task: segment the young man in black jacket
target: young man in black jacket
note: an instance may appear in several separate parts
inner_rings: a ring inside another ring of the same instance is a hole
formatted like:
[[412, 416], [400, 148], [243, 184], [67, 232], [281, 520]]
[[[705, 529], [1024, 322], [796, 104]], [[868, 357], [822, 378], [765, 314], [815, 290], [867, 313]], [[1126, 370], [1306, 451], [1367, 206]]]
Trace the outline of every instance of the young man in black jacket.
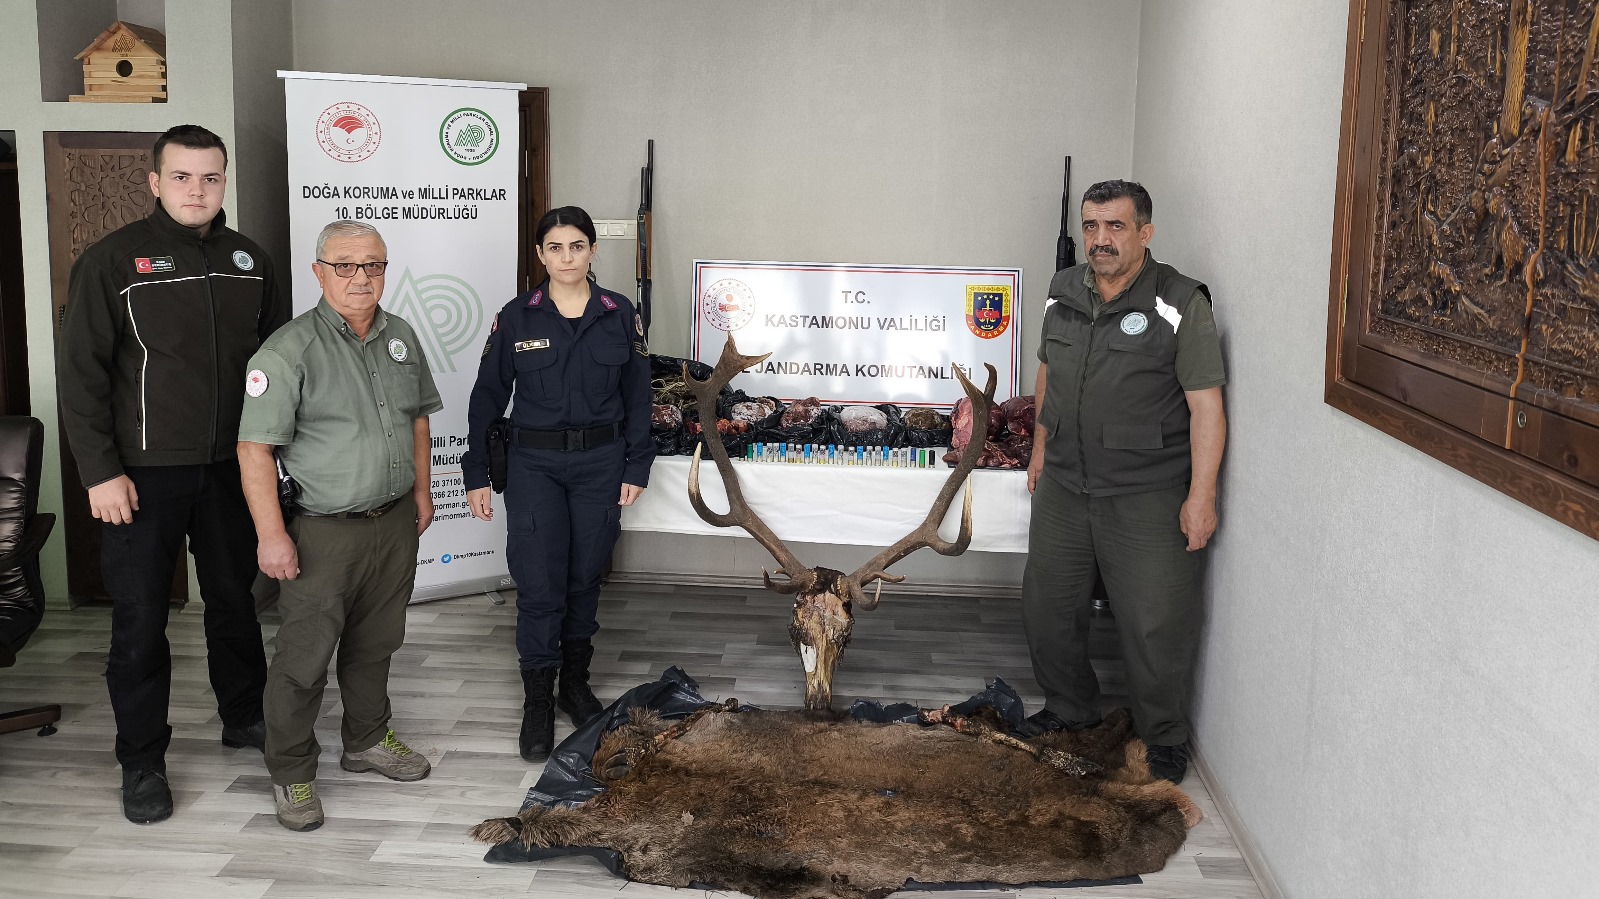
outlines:
[[264, 649], [251, 591], [256, 569], [256, 538], [241, 488], [236, 448], [247, 362], [262, 342], [289, 317], [289, 303], [262, 248], [226, 226], [222, 205], [226, 184], [227, 148], [217, 135], [197, 125], [169, 129], [155, 144], [149, 185], [158, 202], [151, 216], [116, 230], [86, 250], [73, 266], [57, 361], [61, 417], [96, 519], [103, 522], [101, 553], [105, 582], [114, 602], [107, 682], [117, 725], [116, 753], [123, 770], [123, 811], [136, 824], [163, 820], [173, 813], [164, 757], [172, 734], [167, 719], [172, 663], [165, 633], [174, 568], [187, 536], [201, 590], [210, 678], [228, 747], [263, 746]]

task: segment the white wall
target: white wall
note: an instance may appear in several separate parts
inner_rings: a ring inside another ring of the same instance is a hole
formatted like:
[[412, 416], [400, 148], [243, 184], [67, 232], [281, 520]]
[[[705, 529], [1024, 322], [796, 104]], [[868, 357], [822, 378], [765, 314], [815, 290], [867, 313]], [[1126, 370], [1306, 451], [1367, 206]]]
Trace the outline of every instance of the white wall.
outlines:
[[[1125, 175], [1130, 161], [1138, 5], [1037, 0], [994, 5], [977, 2], [750, 3], [734, 0], [687, 2], [482, 0], [462, 9], [428, 0], [295, 0], [295, 65], [305, 70], [517, 81], [550, 88], [553, 201], [584, 206], [595, 218], [633, 218], [646, 139], [656, 139], [654, 351], [681, 355], [687, 350], [693, 258], [1023, 266], [1025, 384], [1033, 381], [1034, 351], [1058, 230], [1061, 156], [1072, 152], [1077, 179]], [[733, 556], [709, 547], [687, 559], [672, 541], [628, 534], [618, 562], [635, 571], [716, 570]], [[920, 555], [895, 568], [916, 578], [923, 564], [937, 581], [1020, 584], [1020, 556], [979, 554], [954, 567]], [[596, 271], [602, 282], [633, 295], [632, 241], [602, 241]]]
[[1212, 285], [1229, 354], [1231, 435], [1222, 487], [1221, 527], [1210, 566], [1209, 611], [1194, 715], [1201, 749], [1286, 894], [1293, 897], [1526, 897], [1595, 895], [1599, 870], [1590, 839], [1599, 829], [1591, 779], [1599, 767], [1599, 545], [1322, 403], [1332, 216], [1348, 3], [1221, 0], [1203, 4], [1145, 0], [1143, 11], [1133, 172], [1154, 194], [1157, 254]]
[[[1136, 55], [1137, 5], [1040, 2], [1008, 3], [1002, 16], [979, 2], [750, 3], [734, 0], [676, 3], [483, 0], [461, 9], [427, 0], [295, 0], [295, 61], [300, 69], [517, 81], [551, 88], [553, 201], [581, 205], [597, 218], [633, 218], [646, 138], [656, 139], [656, 350], [686, 351], [692, 258], [730, 258], [1024, 266], [1030, 334], [1041, 317], [1057, 229], [1061, 154], [1074, 151], [1080, 178], [1124, 172], [1131, 159], [1132, 62]], [[601, 279], [631, 295], [633, 289], [632, 242], [602, 242]], [[348, 23], [361, 22], [361, 38], [352, 41]]]
[[[75, 0], [69, 3], [49, 0], [36, 0], [37, 50], [29, 53], [23, 60], [42, 63], [37, 66], [40, 89], [31, 93], [27, 99], [45, 98], [54, 101], [66, 101], [70, 95], [84, 93], [81, 63], [73, 59], [118, 18], [117, 4], [112, 0]], [[27, 3], [15, 3], [16, 15], [22, 15]], [[12, 25], [8, 14], [6, 26]]]

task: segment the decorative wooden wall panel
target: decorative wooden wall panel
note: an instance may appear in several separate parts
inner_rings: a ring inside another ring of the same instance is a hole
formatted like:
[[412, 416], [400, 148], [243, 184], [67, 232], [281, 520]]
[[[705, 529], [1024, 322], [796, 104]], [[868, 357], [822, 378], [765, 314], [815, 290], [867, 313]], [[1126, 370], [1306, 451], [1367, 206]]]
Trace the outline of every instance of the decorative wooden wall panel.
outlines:
[[1599, 0], [1352, 0], [1335, 229], [1326, 401], [1599, 539], [1599, 137]]

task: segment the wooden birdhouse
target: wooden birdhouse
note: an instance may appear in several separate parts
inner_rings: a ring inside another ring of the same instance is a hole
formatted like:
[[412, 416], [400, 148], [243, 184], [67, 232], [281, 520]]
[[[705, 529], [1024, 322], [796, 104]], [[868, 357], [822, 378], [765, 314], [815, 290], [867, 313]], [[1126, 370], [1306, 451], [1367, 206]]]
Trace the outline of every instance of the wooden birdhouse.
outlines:
[[162, 33], [153, 29], [118, 21], [105, 31], [75, 58], [83, 62], [85, 93], [69, 97], [72, 102], [112, 102], [133, 103], [166, 102], [165, 38]]

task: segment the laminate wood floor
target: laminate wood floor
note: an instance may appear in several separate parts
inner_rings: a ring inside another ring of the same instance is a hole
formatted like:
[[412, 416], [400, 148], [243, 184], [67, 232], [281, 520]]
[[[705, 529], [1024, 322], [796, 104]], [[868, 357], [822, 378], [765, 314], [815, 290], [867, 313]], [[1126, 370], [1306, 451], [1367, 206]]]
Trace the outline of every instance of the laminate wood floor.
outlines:
[[[523, 763], [515, 751], [522, 693], [513, 649], [514, 596], [465, 596], [410, 607], [406, 645], [395, 657], [390, 681], [396, 732], [435, 765], [430, 778], [410, 785], [339, 770], [339, 698], [332, 673], [318, 731], [323, 747], [318, 783], [328, 817], [323, 829], [295, 834], [276, 824], [269, 784], [259, 751], [224, 748], [205, 666], [200, 604], [173, 613], [169, 631], [175, 666], [170, 718], [175, 734], [167, 759], [177, 812], [166, 822], [143, 827], [126, 822], [119, 811], [120, 774], [112, 750], [114, 727], [103, 678], [111, 615], [107, 606], [51, 611], [12, 669], [0, 670], [0, 710], [53, 702], [65, 707], [58, 734], [42, 738], [26, 732], [0, 736], [0, 897], [148, 897], [152, 899], [342, 899], [535, 895], [557, 897], [683, 897], [694, 893], [620, 881], [586, 857], [522, 865], [490, 865], [465, 831], [486, 817], [514, 813], [542, 767]], [[787, 640], [788, 601], [761, 590], [626, 584], [605, 588], [592, 685], [605, 701], [677, 664], [697, 679], [707, 699], [735, 698], [766, 707], [796, 707], [804, 693], [801, 667]], [[859, 616], [834, 686], [838, 708], [860, 697], [932, 707], [964, 699], [997, 674], [1016, 688], [1033, 711], [1042, 700], [1029, 668], [1016, 600], [897, 594]], [[1240, 899], [1261, 895], [1198, 774], [1191, 771], [1183, 786], [1207, 814], [1176, 856], [1140, 885], [1072, 890], [1009, 890], [972, 894], [1035, 899], [1059, 894], [1107, 899]], [[1123, 687], [1109, 618], [1096, 624], [1096, 661], [1112, 707]], [[277, 627], [276, 614], [268, 610], [262, 618], [269, 639]], [[571, 732], [563, 718], [556, 739]]]

